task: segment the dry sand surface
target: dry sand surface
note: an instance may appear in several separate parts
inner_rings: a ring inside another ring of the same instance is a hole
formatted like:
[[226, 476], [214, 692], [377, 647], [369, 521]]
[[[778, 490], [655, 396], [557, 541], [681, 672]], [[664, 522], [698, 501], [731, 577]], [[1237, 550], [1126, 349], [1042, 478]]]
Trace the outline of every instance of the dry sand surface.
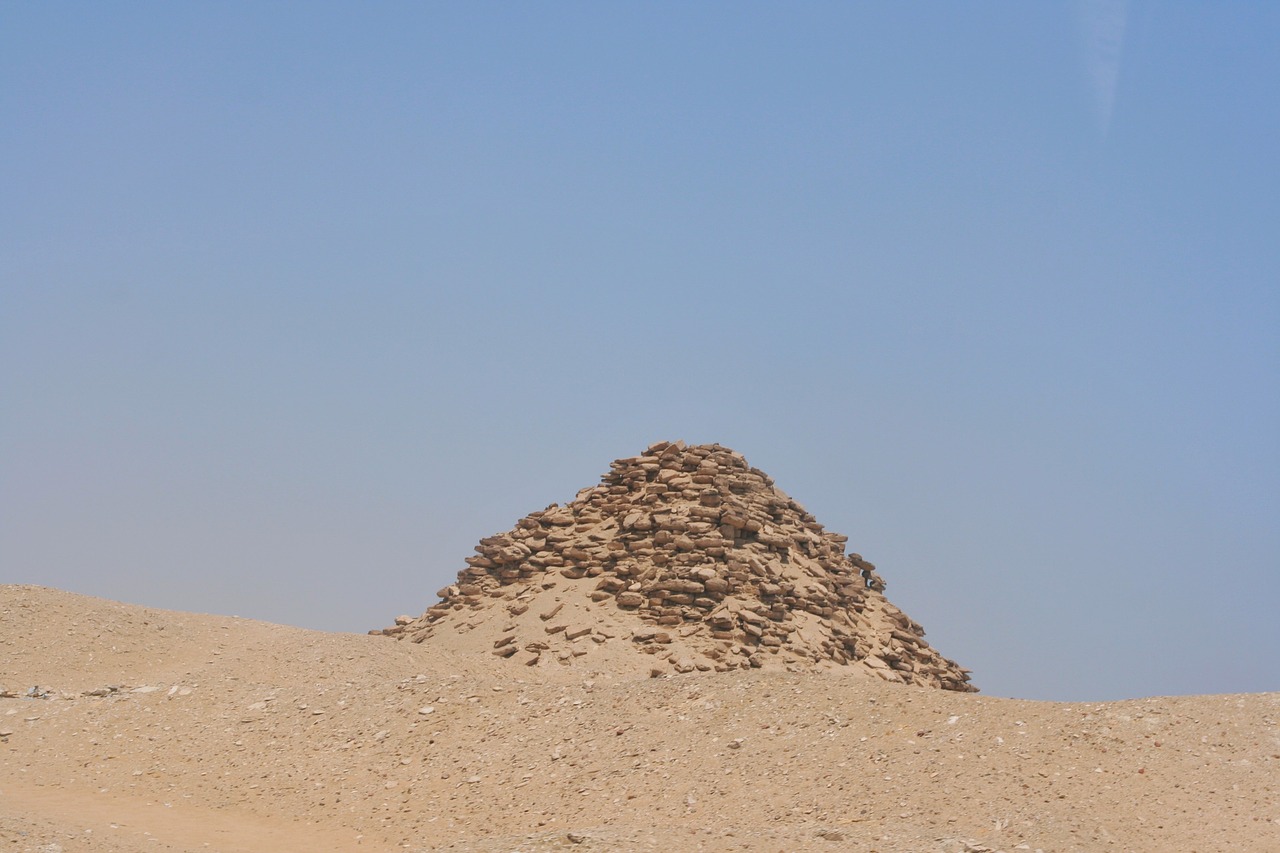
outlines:
[[1280, 696], [1273, 694], [1155, 698], [1096, 704], [1023, 701], [888, 683], [850, 671], [795, 673], [756, 669], [649, 677], [569, 667], [512, 668], [486, 650], [440, 649], [373, 636], [327, 634], [234, 618], [154, 610], [32, 586], [2, 586], [0, 601], [0, 851], [625, 850], [856, 850], [907, 851], [1280, 850]]

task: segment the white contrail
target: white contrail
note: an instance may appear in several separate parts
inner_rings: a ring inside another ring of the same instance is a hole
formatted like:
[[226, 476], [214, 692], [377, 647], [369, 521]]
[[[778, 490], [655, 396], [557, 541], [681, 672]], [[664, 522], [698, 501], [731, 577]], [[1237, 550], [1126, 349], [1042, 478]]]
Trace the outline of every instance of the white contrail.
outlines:
[[1103, 136], [1107, 135], [1113, 115], [1128, 13], [1128, 0], [1082, 0], [1080, 9], [1085, 43], [1085, 65], [1093, 86], [1100, 130]]

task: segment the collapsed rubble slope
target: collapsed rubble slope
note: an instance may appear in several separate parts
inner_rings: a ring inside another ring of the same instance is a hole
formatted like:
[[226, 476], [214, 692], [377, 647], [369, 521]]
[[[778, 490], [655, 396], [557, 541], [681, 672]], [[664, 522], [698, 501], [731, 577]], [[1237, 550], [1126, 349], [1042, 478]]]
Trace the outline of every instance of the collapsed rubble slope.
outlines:
[[438, 592], [442, 600], [417, 618], [398, 617], [395, 626], [372, 632], [456, 650], [486, 651], [517, 666], [582, 668], [602, 674], [722, 671], [738, 668], [851, 670], [895, 682], [972, 692], [968, 671], [937, 653], [923, 638], [924, 630], [884, 598], [884, 583], [872, 564], [845, 549], [848, 537], [829, 532], [740, 454], [722, 446], [659, 442], [637, 457], [616, 460], [598, 486], [582, 490], [571, 503], [528, 514], [511, 531], [482, 539], [456, 583]]

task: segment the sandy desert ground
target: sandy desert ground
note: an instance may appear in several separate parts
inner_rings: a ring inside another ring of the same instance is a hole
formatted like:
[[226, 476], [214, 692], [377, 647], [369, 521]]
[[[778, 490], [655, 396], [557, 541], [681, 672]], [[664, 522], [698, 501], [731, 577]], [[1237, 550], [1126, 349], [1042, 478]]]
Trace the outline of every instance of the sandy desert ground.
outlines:
[[32, 586], [2, 586], [0, 595], [0, 849], [9, 851], [622, 850], [919, 851], [1280, 850], [1280, 694], [1168, 697], [1095, 704], [1024, 701], [887, 683], [856, 674], [761, 671], [699, 672], [658, 678], [551, 667], [514, 674], [499, 658], [360, 635], [328, 634], [229, 617], [162, 611]]

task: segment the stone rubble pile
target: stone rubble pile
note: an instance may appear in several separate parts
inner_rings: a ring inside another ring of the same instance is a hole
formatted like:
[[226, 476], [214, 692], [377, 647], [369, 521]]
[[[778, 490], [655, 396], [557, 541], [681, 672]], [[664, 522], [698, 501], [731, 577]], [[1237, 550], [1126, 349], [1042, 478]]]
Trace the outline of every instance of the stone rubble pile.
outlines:
[[[924, 629], [883, 598], [884, 582], [873, 564], [846, 550], [847, 537], [828, 531], [739, 454], [722, 446], [659, 442], [639, 456], [615, 461], [598, 486], [582, 490], [571, 503], [528, 514], [511, 531], [482, 539], [454, 584], [438, 592], [442, 600], [419, 618], [399, 617], [395, 626], [374, 633], [426, 642], [452, 621], [460, 631], [475, 627], [475, 612], [503, 607], [496, 619], [521, 618], [540, 593], [567, 581], [598, 607], [607, 605], [635, 626], [626, 642], [677, 672], [760, 667], [779, 659], [792, 669], [856, 666], [887, 680], [972, 692], [968, 671], [938, 654], [923, 638]], [[616, 631], [564, 624], [546, 626], [546, 636], [521, 645], [513, 622], [494, 643], [493, 654], [511, 660], [522, 650], [534, 656], [522, 662], [535, 665], [554, 641], [571, 642], [584, 635], [598, 644], [616, 639]], [[554, 620], [558, 608], [538, 614], [543, 623]], [[562, 663], [579, 654], [577, 650], [559, 655]], [[681, 649], [667, 649], [676, 634]]]

